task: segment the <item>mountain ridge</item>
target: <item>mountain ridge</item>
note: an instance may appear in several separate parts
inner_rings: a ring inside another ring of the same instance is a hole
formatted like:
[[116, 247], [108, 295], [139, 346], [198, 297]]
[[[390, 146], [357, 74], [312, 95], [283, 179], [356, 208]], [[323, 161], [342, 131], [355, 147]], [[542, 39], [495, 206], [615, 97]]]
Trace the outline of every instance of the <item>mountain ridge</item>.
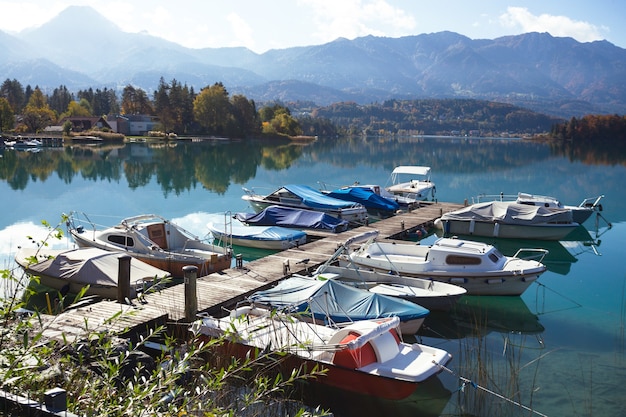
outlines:
[[106, 87], [120, 91], [129, 83], [150, 93], [157, 87], [160, 77], [190, 85], [197, 90], [221, 81], [233, 95], [240, 93], [259, 102], [307, 100], [323, 106], [339, 101], [353, 101], [363, 104], [390, 99], [453, 98], [472, 98], [504, 102], [566, 118], [592, 113], [626, 113], [626, 50], [605, 41], [581, 43], [573, 39], [534, 32], [519, 35], [475, 40], [451, 31], [392, 38], [369, 35], [351, 40], [340, 38], [324, 44], [272, 50], [259, 54], [244, 47], [191, 49], [144, 33], [126, 33], [88, 6], [70, 6], [53, 19], [37, 28], [13, 35], [0, 31], [0, 77], [15, 79], [24, 84], [33, 83], [48, 92], [64, 84], [70, 91]]

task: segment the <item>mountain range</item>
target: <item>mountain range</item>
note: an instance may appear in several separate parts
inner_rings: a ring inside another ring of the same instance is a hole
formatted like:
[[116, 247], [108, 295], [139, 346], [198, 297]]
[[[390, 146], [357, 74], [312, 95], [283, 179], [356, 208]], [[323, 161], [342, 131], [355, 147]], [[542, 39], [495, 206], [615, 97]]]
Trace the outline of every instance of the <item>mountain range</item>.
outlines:
[[303, 101], [322, 106], [337, 102], [350, 101], [363, 104], [393, 99], [453, 98], [471, 98], [505, 102], [548, 114], [566, 118], [588, 114], [626, 114], [626, 50], [605, 41], [581, 43], [571, 38], [554, 37], [547, 33], [530, 33], [514, 36], [475, 40], [453, 32], [442, 32], [395, 38], [368, 36], [350, 40], [341, 38], [326, 44], [273, 50], [258, 54], [246, 48], [214, 48], [192, 49], [143, 33], [126, 33], [88, 6], [71, 6], [42, 26], [13, 35], [0, 31], [0, 80], [16, 79], [23, 85], [38, 86], [47, 93], [62, 85], [74, 92], [89, 88], [112, 88], [120, 92], [128, 83], [152, 94], [162, 76], [167, 83], [173, 79], [199, 90], [220, 81], [231, 94], [241, 94], [260, 103], [275, 101], [289, 102]]

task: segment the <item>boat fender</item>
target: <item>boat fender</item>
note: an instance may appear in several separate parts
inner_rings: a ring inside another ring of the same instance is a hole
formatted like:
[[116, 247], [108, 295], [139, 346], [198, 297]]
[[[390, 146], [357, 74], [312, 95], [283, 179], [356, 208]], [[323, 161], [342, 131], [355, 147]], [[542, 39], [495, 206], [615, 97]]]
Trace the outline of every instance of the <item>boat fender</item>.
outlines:
[[499, 223], [495, 223], [494, 227], [493, 234], [494, 237], [498, 237], [499, 233], [500, 224]]
[[473, 219], [470, 220], [469, 229], [469, 234], [473, 234], [475, 229], [475, 220]]
[[484, 281], [488, 284], [500, 284], [504, 282], [505, 280], [501, 278], [496, 278], [498, 279], [487, 279]]

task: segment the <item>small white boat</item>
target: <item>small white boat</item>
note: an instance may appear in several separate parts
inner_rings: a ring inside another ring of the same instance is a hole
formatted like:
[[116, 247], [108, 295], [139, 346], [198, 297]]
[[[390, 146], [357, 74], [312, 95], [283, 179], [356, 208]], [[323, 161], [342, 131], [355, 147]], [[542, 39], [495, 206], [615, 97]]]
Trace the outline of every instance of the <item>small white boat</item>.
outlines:
[[23, 139], [15, 141], [12, 146], [17, 149], [36, 148], [43, 146], [43, 142], [41, 140], [37, 139]]
[[516, 195], [507, 195], [502, 193], [495, 195], [480, 195], [476, 197], [475, 202], [495, 201], [514, 202], [518, 204], [522, 204], [536, 206], [541, 206], [549, 208], [571, 210], [573, 221], [579, 224], [583, 224], [594, 212], [602, 211], [604, 207], [599, 203], [604, 196], [602, 195], [590, 198], [586, 198], [578, 205], [566, 205], [562, 203], [555, 197], [532, 194], [520, 192]]
[[436, 376], [452, 358], [447, 351], [421, 344], [402, 342], [398, 332], [400, 320], [396, 317], [357, 321], [344, 326], [323, 325], [301, 320], [298, 316], [256, 307], [248, 306], [232, 311], [226, 318], [204, 317], [192, 324], [190, 329], [196, 336], [199, 343], [224, 336], [226, 342], [215, 345], [218, 354], [223, 354], [243, 360], [247, 358], [253, 359], [266, 352], [279, 355], [280, 360], [276, 361], [278, 370], [289, 375], [296, 369], [318, 370], [325, 373], [307, 381], [379, 398], [398, 400], [406, 398], [418, 389], [421, 382]]
[[[22, 267], [29, 275], [38, 276], [41, 284], [64, 293], [78, 294], [84, 287], [89, 286], [84, 295], [95, 295], [110, 299], [117, 299], [120, 258], [121, 254], [94, 248], [81, 248], [69, 250], [55, 250], [44, 248], [31, 249], [22, 247], [15, 256], [16, 263]], [[135, 298], [139, 292], [151, 287], [170, 276], [169, 272], [154, 267], [135, 258], [131, 257], [130, 262], [130, 299]]]
[[184, 276], [183, 267], [188, 266], [197, 266], [199, 276], [230, 268], [232, 257], [230, 249], [200, 239], [181, 227], [157, 215], [147, 214], [126, 218], [115, 226], [100, 228], [83, 213], [71, 212], [67, 219], [67, 226], [68, 232], [79, 247], [95, 247], [105, 250], [117, 252], [122, 251], [160, 269], [168, 271], [175, 277], [179, 278]]
[[305, 232], [299, 230], [276, 226], [260, 226], [248, 225], [227, 214], [221, 215], [212, 216], [215, 217], [207, 226], [212, 235], [219, 241], [223, 242], [228, 246], [236, 245], [255, 248], [275, 250], [284, 250], [305, 244], [307, 240], [307, 236]]
[[435, 227], [441, 229], [446, 236], [455, 235], [472, 235], [489, 237], [504, 238], [547, 240], [562, 240], [580, 225], [573, 221], [572, 211], [567, 209], [557, 209], [510, 202], [491, 201], [483, 203], [478, 203], [453, 211], [444, 214], [434, 222]]
[[260, 195], [251, 190], [243, 188], [246, 194], [241, 197], [248, 202], [255, 212], [260, 212], [270, 206], [276, 205], [285, 207], [323, 212], [339, 219], [345, 220], [353, 224], [363, 225], [368, 222], [367, 210], [363, 205], [349, 201], [341, 200], [327, 196], [318, 190], [305, 185], [290, 184], [284, 186], [265, 196]]
[[435, 184], [431, 180], [431, 168], [426, 166], [397, 166], [392, 172], [388, 184], [385, 188], [389, 193], [409, 198], [420, 201], [430, 199], [434, 199], [436, 190]]
[[[465, 288], [470, 295], [520, 295], [546, 270], [546, 266], [541, 262], [547, 253], [546, 249], [520, 249], [516, 255], [511, 257], [502, 255], [494, 246], [484, 243], [458, 239], [440, 238], [432, 245], [425, 245], [406, 243], [369, 241], [348, 254], [350, 262], [363, 267], [381, 271], [392, 271], [402, 276], [416, 277], [451, 283]], [[528, 259], [519, 258], [524, 253], [529, 255]]]
[[378, 294], [404, 299], [432, 311], [448, 311], [459, 301], [460, 297], [467, 293], [466, 289], [458, 285], [434, 280], [409, 276], [386, 272], [379, 272], [355, 265], [343, 266], [328, 265], [317, 275], [317, 279], [331, 279]]

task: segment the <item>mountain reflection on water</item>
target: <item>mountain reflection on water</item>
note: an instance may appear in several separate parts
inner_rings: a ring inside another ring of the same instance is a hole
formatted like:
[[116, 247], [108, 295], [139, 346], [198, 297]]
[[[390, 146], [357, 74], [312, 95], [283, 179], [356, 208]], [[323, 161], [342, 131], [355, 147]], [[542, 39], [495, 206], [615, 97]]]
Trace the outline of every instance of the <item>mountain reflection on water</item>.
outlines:
[[45, 152], [18, 152], [5, 149], [0, 160], [0, 180], [6, 181], [14, 189], [23, 189], [32, 181], [44, 181], [54, 173], [69, 185], [77, 177], [94, 180], [127, 181], [129, 188], [136, 189], [156, 178], [165, 195], [191, 190], [199, 185], [216, 193], [224, 193], [232, 183], [242, 184], [255, 177], [258, 168], [277, 171], [286, 169], [300, 159], [318, 163], [323, 162], [345, 167], [377, 165], [391, 169], [398, 165], [415, 165], [415, 159], [427, 160], [435, 176], [440, 172], [460, 174], [479, 171], [495, 173], [550, 158], [555, 150], [544, 144], [518, 140], [450, 138], [419, 138], [382, 139], [354, 138], [321, 139], [310, 143], [272, 140], [211, 141], [137, 142], [123, 144], [92, 146], [78, 145], [59, 148]]

